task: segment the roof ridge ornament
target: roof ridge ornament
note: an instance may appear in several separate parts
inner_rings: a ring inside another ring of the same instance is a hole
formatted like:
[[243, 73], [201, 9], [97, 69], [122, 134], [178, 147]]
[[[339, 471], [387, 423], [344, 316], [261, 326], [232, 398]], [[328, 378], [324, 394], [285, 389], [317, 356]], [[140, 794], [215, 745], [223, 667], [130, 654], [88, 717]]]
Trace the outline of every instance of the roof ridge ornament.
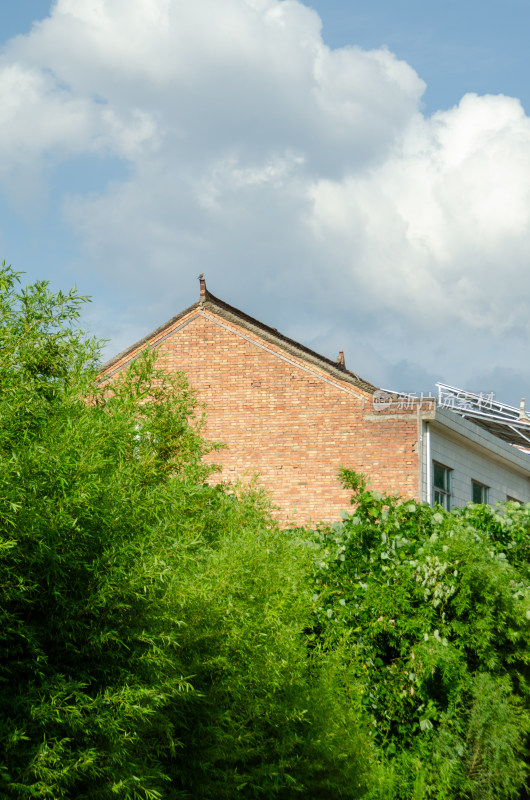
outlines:
[[198, 277], [200, 284], [200, 292], [199, 303], [203, 304], [206, 300], [207, 296], [206, 282], [204, 277], [204, 273], [200, 273]]

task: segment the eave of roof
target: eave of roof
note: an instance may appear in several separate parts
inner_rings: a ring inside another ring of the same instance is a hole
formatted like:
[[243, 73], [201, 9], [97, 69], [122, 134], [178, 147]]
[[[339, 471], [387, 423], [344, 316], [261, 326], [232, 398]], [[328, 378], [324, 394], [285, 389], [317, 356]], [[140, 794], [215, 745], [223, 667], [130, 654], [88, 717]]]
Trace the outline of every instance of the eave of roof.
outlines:
[[519, 409], [496, 400], [493, 393], [486, 395], [479, 395], [469, 391], [460, 389], [438, 381], [437, 385], [439, 392], [438, 400], [439, 405], [481, 427], [497, 437], [518, 448], [528, 451], [530, 444], [530, 417], [526, 414], [523, 399]]
[[479, 424], [475, 418], [467, 416], [445, 406], [437, 405], [433, 423], [435, 427], [441, 426], [451, 438], [455, 435], [459, 438], [468, 440], [467, 444], [482, 450], [487, 450], [490, 455], [509, 464], [517, 470], [522, 472], [526, 478], [530, 478], [530, 453], [502, 436], [493, 428]]
[[509, 422], [505, 420], [493, 419], [485, 415], [461, 412], [462, 417], [468, 419], [472, 422], [488, 431], [499, 438], [514, 446], [527, 450], [530, 446], [530, 424], [523, 422]]
[[204, 309], [257, 335], [269, 342], [296, 356], [317, 366], [341, 381], [345, 381], [368, 393], [373, 394], [377, 387], [346, 368], [340, 364], [314, 351], [302, 344], [282, 334], [276, 329], [265, 324], [216, 297], [207, 290], [204, 281], [201, 275], [201, 297], [199, 301], [178, 314], [103, 364], [100, 372], [108, 372], [116, 364], [124, 360], [144, 345], [151, 345], [152, 340], [193, 312]]

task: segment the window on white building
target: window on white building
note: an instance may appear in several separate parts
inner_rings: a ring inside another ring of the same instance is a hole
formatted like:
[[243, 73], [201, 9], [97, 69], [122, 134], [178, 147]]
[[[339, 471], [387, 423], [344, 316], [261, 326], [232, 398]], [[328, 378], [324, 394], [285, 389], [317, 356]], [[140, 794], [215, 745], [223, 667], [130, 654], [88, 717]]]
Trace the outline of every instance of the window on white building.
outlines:
[[433, 461], [433, 492], [434, 504], [440, 504], [445, 510], [450, 510], [451, 488], [451, 469], [443, 465]]
[[488, 503], [488, 493], [489, 487], [477, 481], [472, 480], [472, 503], [481, 503], [485, 504]]

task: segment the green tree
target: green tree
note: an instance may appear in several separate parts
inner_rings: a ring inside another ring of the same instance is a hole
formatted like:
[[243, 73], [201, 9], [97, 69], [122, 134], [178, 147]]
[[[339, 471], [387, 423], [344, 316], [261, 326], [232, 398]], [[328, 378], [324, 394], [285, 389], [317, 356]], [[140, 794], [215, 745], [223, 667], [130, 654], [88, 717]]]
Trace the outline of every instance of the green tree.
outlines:
[[190, 688], [178, 651], [178, 623], [164, 603], [170, 546], [174, 551], [174, 565], [194, 551], [192, 535], [169, 536], [169, 523], [161, 509], [171, 514], [184, 505], [190, 525], [195, 517], [197, 537], [208, 516], [208, 499], [201, 507], [188, 497], [194, 492], [212, 493], [201, 485], [207, 472], [200, 459], [206, 448], [194, 420], [196, 401], [183, 376], [163, 376], [146, 353], [111, 388], [97, 382], [98, 346], [76, 329], [82, 299], [76, 292], [52, 294], [44, 281], [19, 291], [18, 275], [5, 266], [1, 273], [0, 410], [0, 517], [2, 521], [0, 600], [2, 655], [0, 666], [0, 750], [3, 754], [3, 793], [19, 797], [157, 796], [166, 778], [157, 761], [157, 751], [179, 743], [173, 709]]
[[0, 278], [0, 796], [8, 798], [222, 798], [359, 797], [366, 783], [367, 739], [356, 714], [356, 684], [344, 659], [315, 645], [308, 649], [304, 631], [311, 625], [310, 581], [315, 545], [276, 528], [260, 496], [209, 484], [204, 455], [212, 449], [201, 437], [201, 408], [184, 375], [162, 373], [147, 350], [122, 374], [106, 384], [98, 379], [99, 346], [77, 329], [83, 299], [75, 292], [53, 294], [44, 281], [20, 290], [19, 275], [3, 265]]

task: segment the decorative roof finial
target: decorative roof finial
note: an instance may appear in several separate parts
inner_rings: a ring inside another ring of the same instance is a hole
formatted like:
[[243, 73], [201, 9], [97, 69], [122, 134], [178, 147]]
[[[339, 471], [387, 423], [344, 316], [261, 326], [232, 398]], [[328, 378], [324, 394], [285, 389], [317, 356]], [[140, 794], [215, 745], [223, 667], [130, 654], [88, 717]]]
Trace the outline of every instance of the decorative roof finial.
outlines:
[[345, 368], [346, 370], [344, 353], [341, 349], [337, 358], [337, 364], [339, 368], [345, 370]]
[[206, 300], [206, 284], [204, 276], [204, 273], [201, 273], [198, 277], [198, 278], [200, 282], [200, 293], [199, 302], [202, 303]]

